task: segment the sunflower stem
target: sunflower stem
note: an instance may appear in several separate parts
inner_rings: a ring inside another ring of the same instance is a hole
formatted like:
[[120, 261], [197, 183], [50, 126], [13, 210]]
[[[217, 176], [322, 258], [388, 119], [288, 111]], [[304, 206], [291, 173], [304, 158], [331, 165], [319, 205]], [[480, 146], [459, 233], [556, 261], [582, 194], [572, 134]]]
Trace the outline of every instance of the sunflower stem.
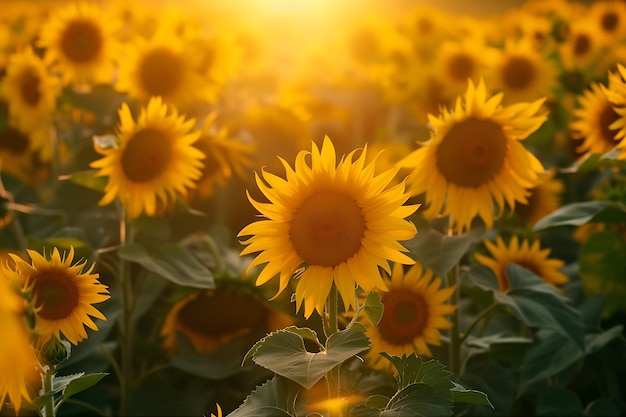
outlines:
[[[460, 349], [461, 345], [460, 328], [460, 318], [458, 306], [451, 314], [452, 327], [450, 331], [449, 367], [451, 372], [458, 376], [458, 373], [460, 369]], [[459, 268], [458, 262], [447, 275], [449, 288], [453, 287], [454, 289], [451, 295], [450, 300], [451, 304], [457, 306], [459, 298], [458, 294], [459, 290], [459, 286], [457, 285]]]
[[459, 343], [460, 345], [465, 341], [472, 331], [476, 325], [478, 325], [482, 320], [493, 312], [499, 305], [498, 303], [492, 303], [492, 304], [480, 312], [481, 313], [477, 316], [475, 318], [464, 333], [460, 336]]
[[[129, 406], [129, 402], [132, 395], [134, 377], [132, 359], [133, 355], [132, 346], [133, 341], [132, 338], [133, 333], [132, 328], [132, 284], [127, 270], [128, 266], [126, 261], [120, 257], [119, 262], [119, 280], [121, 284], [122, 294], [122, 303], [123, 307], [121, 328], [122, 326], [121, 355], [121, 378], [120, 383], [121, 387], [120, 410], [121, 416], [126, 415]], [[124, 209], [120, 207], [120, 245], [123, 246], [128, 243], [128, 225]]]
[[56, 367], [52, 367], [48, 369], [45, 369], [43, 374], [42, 389], [42, 394], [44, 397], [45, 402], [44, 402], [41, 415], [44, 417], [53, 417], [56, 415], [55, 400], [53, 392], [53, 382], [56, 371]]
[[[327, 338], [338, 332], [338, 290], [333, 282], [326, 304], [326, 317], [324, 320], [324, 328]], [[328, 391], [329, 399], [339, 399], [341, 390], [340, 383], [340, 371], [341, 363], [328, 372], [326, 376], [328, 387]], [[329, 417], [333, 415], [334, 408], [329, 408]], [[344, 414], [341, 409], [337, 415], [340, 416]], [[330, 402], [332, 405], [334, 402]]]

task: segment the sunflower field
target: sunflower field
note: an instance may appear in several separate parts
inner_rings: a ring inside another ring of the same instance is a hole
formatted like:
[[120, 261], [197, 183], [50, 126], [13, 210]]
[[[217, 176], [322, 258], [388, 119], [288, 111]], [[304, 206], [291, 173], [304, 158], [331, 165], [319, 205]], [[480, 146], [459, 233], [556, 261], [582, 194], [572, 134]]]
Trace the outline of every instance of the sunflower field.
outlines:
[[209, 416], [213, 417], [626, 416], [626, 2], [546, 0], [473, 1], [277, 0], [98, 1], [78, 0], [2, 0], [0, 20], [0, 416]]

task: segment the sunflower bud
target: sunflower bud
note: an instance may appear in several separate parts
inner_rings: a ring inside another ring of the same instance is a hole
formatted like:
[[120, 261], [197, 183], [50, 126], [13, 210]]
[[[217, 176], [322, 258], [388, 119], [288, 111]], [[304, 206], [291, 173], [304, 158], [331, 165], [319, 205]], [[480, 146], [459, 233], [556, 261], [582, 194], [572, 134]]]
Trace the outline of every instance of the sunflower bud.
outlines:
[[61, 340], [56, 337], [52, 337], [41, 347], [41, 355], [43, 363], [53, 367], [61, 364], [70, 357], [71, 348], [71, 344], [65, 340]]

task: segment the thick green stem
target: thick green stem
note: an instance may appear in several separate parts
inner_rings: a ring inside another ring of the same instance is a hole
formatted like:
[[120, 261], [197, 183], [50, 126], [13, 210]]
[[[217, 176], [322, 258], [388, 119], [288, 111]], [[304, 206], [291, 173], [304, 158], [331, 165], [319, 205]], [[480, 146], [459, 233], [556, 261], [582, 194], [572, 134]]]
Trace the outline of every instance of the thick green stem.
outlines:
[[458, 307], [459, 296], [458, 295], [459, 291], [458, 278], [459, 265], [457, 264], [448, 274], [448, 287], [454, 287], [454, 291], [451, 295], [450, 300], [451, 304], [457, 306], [457, 307], [451, 315], [452, 326], [450, 330], [449, 366], [450, 371], [457, 375], [460, 369], [460, 349], [461, 345], [460, 330], [460, 317]]
[[486, 317], [492, 313], [500, 304], [493, 303], [482, 311], [472, 322], [462, 336], [460, 337], [459, 342], [461, 345], [465, 341], [472, 331], [476, 325], [482, 321]]
[[[123, 310], [121, 320], [121, 372], [120, 389], [121, 387], [120, 411], [121, 416], [126, 415], [133, 389], [134, 382], [133, 361], [133, 338], [132, 319], [133, 289], [130, 274], [128, 274], [128, 266], [126, 261], [120, 257], [119, 262], [119, 281], [121, 285], [122, 304]], [[120, 243], [122, 247], [127, 243], [127, 223], [124, 209], [120, 209]]]
[[[326, 317], [324, 320], [324, 328], [327, 338], [338, 332], [338, 292], [336, 287], [333, 283], [326, 304]], [[340, 369], [341, 365], [339, 364], [328, 372], [326, 376], [328, 387], [328, 391], [329, 399], [339, 399], [341, 391], [340, 378]], [[337, 403], [330, 401], [331, 407], [329, 410], [329, 417], [336, 415], [339, 416], [344, 415], [341, 409], [337, 411], [332, 405]]]
[[55, 402], [54, 396], [52, 392], [54, 376], [56, 372], [55, 368], [50, 368], [52, 369], [47, 369], [43, 375], [42, 388], [43, 393], [45, 402], [44, 403], [40, 414], [44, 417], [53, 417], [56, 415]]

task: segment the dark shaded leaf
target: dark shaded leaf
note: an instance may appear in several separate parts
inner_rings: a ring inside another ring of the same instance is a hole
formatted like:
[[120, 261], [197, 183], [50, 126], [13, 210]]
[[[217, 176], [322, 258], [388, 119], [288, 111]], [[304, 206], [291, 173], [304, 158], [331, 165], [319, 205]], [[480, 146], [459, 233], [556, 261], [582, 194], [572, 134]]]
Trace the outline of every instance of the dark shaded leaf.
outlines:
[[300, 388], [299, 386], [288, 379], [277, 375], [262, 385], [258, 387], [244, 400], [243, 404], [231, 413], [225, 417], [288, 417], [294, 415], [293, 405]]

